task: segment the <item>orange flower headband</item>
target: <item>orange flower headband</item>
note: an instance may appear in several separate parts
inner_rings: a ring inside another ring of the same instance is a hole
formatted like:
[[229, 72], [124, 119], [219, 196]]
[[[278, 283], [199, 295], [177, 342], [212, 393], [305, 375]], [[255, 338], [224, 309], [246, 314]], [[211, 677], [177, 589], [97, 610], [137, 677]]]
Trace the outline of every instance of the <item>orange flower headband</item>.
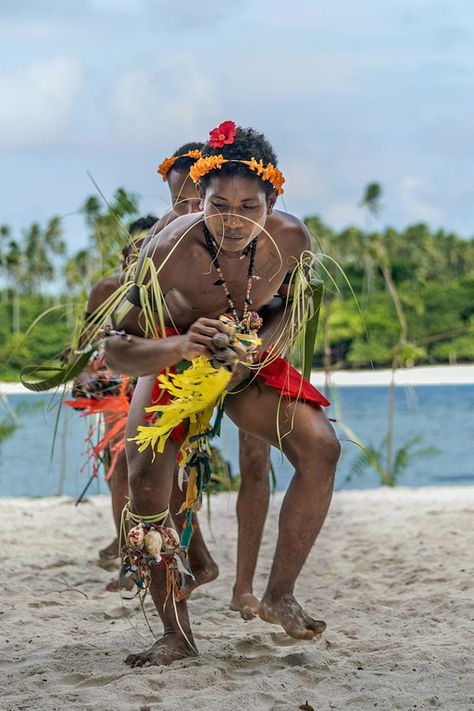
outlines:
[[222, 154], [215, 156], [208, 156], [199, 158], [190, 169], [190, 176], [195, 184], [205, 175], [213, 170], [221, 169], [223, 164], [231, 162], [239, 162], [248, 166], [250, 170], [256, 172], [261, 179], [270, 182], [276, 190], [279, 196], [284, 193], [282, 186], [285, 181], [284, 177], [280, 170], [270, 163], [264, 166], [262, 160], [258, 161], [253, 157], [249, 160], [225, 159]]
[[197, 150], [191, 150], [181, 155], [165, 158], [157, 168], [157, 172], [161, 174], [163, 181], [166, 181], [169, 172], [173, 166], [176, 161], [181, 158], [193, 158], [196, 160], [200, 159], [202, 155], [200, 150], [196, 149]]

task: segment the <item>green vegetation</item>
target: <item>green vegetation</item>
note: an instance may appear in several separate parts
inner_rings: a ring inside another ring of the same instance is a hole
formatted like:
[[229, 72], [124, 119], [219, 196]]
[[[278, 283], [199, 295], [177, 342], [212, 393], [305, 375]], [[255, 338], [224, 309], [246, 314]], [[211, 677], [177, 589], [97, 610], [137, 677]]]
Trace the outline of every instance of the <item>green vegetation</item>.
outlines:
[[89, 234], [87, 247], [72, 255], [67, 254], [61, 221], [58, 217], [52, 217], [44, 228], [35, 222], [19, 237], [13, 235], [8, 225], [0, 226], [0, 326], [0, 381], [16, 381], [23, 367], [59, 357], [70, 340], [79, 310], [84, 304], [93, 284], [119, 267], [122, 250], [126, 243], [128, 224], [138, 217], [138, 197], [119, 187], [109, 205], [95, 196], [88, 197], [80, 208]]
[[[360, 205], [368, 211], [367, 230], [352, 226], [336, 232], [316, 216], [306, 217], [305, 222], [313, 238], [313, 250], [320, 255], [318, 272], [327, 287], [321, 316], [314, 365], [327, 368], [392, 367], [396, 353], [396, 367], [416, 363], [450, 363], [474, 361], [474, 239], [466, 240], [444, 230], [433, 231], [425, 224], [411, 225], [401, 232], [389, 227], [380, 231], [370, 227], [381, 208], [381, 187], [374, 182], [367, 187]], [[138, 216], [138, 197], [120, 187], [109, 206], [94, 196], [89, 197], [80, 208], [89, 232], [87, 247], [72, 255], [67, 253], [59, 217], [54, 217], [43, 227], [34, 222], [20, 237], [14, 236], [7, 225], [0, 228], [0, 380], [16, 380], [22, 367], [54, 357], [61, 353], [68, 341], [74, 325], [78, 306], [83, 304], [92, 284], [119, 265], [121, 249], [126, 239], [126, 225]], [[28, 332], [35, 319], [45, 311], [45, 316]]]
[[[401, 338], [400, 359], [399, 365], [468, 362], [474, 361], [474, 239], [464, 240], [457, 235], [440, 230], [433, 233], [426, 224], [411, 225], [402, 232], [389, 227], [381, 231], [367, 231], [351, 226], [337, 233], [316, 217], [308, 217], [305, 222], [313, 238], [315, 252], [321, 254], [319, 271], [326, 284], [326, 293], [321, 317], [320, 332], [314, 363], [317, 367], [331, 365], [332, 369], [369, 367], [372, 362], [375, 367], [391, 367], [394, 351]], [[399, 317], [400, 306], [405, 322], [402, 329]], [[394, 293], [398, 295], [399, 305], [394, 302]]]

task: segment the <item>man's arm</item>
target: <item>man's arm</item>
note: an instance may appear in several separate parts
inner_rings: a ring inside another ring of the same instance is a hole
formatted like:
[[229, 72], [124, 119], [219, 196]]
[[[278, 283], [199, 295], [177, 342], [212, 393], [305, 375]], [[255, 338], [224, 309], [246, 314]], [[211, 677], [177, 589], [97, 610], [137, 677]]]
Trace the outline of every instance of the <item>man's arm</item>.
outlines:
[[109, 336], [105, 342], [105, 354], [107, 366], [113, 371], [138, 377], [158, 373], [167, 367], [175, 364], [184, 358], [183, 337], [178, 335], [166, 338], [154, 339], [144, 337], [140, 318], [142, 311], [136, 307], [132, 307], [131, 309], [118, 325], [118, 330], [123, 331], [123, 335], [117, 335]]
[[263, 324], [258, 336], [262, 339], [262, 351], [277, 343], [284, 331], [290, 327], [291, 309], [295, 287], [292, 278], [294, 269], [305, 252], [309, 252], [311, 245], [310, 236], [303, 223], [295, 219], [295, 223], [285, 230], [285, 242], [290, 245], [287, 254], [287, 271], [275, 297], [259, 311]]
[[[134, 305], [118, 324], [118, 329], [124, 332], [124, 335], [114, 335], [106, 338], [105, 349], [107, 366], [113, 371], [139, 377], [158, 373], [184, 359], [189, 360], [201, 355], [212, 358], [214, 351], [211, 338], [219, 331], [226, 333], [226, 327], [218, 320], [202, 318], [193, 323], [185, 334], [160, 338], [146, 338], [142, 310]], [[142, 253], [139, 263], [147, 256], [152, 256], [155, 267], [163, 262], [168, 252], [155, 238]], [[166, 267], [160, 271], [160, 286], [165, 295], [173, 281], [173, 265], [176, 270], [175, 258], [168, 261]]]
[[124, 331], [124, 335], [114, 335], [107, 338], [105, 344], [106, 364], [113, 371], [139, 377], [158, 373], [182, 360], [189, 360], [202, 355], [210, 359], [214, 356], [215, 348], [211, 340], [217, 332], [227, 333], [226, 328], [221, 322], [213, 319], [201, 318], [192, 324], [185, 334], [155, 339], [134, 335], [130, 333], [136, 322], [126, 318], [120, 323], [120, 329]]

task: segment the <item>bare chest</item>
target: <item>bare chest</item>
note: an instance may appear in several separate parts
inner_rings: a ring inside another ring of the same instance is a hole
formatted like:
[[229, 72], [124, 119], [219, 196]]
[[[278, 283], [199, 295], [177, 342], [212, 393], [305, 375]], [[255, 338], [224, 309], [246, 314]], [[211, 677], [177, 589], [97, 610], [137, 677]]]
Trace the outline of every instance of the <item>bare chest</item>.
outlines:
[[[200, 317], [217, 318], [228, 310], [229, 304], [225, 286], [219, 283], [220, 277], [214, 265], [210, 264], [210, 257], [205, 257], [188, 264], [182, 264], [176, 272], [175, 285], [165, 293], [166, 305], [175, 324], [182, 328], [186, 328]], [[251, 310], [258, 310], [270, 301], [281, 285], [286, 269], [278, 255], [273, 252], [256, 256], [253, 275], [257, 278], [252, 279], [250, 292]], [[247, 294], [249, 259], [227, 259], [221, 258], [220, 262], [228, 293], [234, 304], [239, 317], [243, 312], [244, 305]]]

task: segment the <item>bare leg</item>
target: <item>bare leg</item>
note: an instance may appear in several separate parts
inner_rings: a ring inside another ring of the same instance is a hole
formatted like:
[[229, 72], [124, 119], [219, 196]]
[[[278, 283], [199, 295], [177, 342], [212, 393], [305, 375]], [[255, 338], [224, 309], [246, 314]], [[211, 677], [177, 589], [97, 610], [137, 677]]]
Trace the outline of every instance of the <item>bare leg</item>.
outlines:
[[113, 560], [119, 556], [119, 543], [120, 523], [121, 513], [128, 499], [128, 471], [125, 450], [119, 456], [117, 460], [115, 469], [110, 480], [108, 480], [108, 484], [111, 491], [112, 507], [112, 512], [117, 533], [115, 539], [106, 547], [99, 552], [99, 557], [104, 560]]
[[239, 431], [239, 456], [241, 483], [237, 501], [238, 534], [236, 579], [233, 590], [233, 595], [230, 605], [231, 610], [239, 611], [243, 619], [251, 619], [258, 614], [259, 601], [253, 593], [253, 581], [261, 539], [269, 502], [269, 468], [270, 446], [264, 441]]
[[226, 411], [238, 426], [256, 436], [260, 436], [275, 446], [279, 445], [277, 422], [279, 416], [281, 448], [295, 468], [295, 473], [283, 501], [279, 521], [279, 534], [273, 563], [266, 590], [259, 607], [259, 616], [265, 621], [281, 625], [290, 636], [302, 639], [310, 639], [324, 631], [326, 623], [314, 619], [305, 613], [294, 597], [294, 584], [322, 526], [331, 500], [335, 470], [340, 451], [340, 447], [332, 427], [320, 408], [315, 408], [300, 402], [281, 400], [277, 392], [263, 385], [258, 381], [238, 394], [227, 399]]
[[[193, 525], [194, 533], [190, 543], [188, 554], [191, 568], [195, 579], [188, 577], [186, 581], [185, 593], [188, 598], [195, 588], [213, 580], [218, 576], [219, 570], [206, 545], [199, 525], [197, 515], [193, 513]], [[186, 487], [181, 491], [178, 485], [177, 472], [173, 478], [173, 483], [170, 504], [170, 510], [178, 530], [181, 531], [185, 520], [185, 513], [177, 514], [186, 496]]]
[[[166, 571], [163, 567], [152, 568], [152, 576], [151, 593], [153, 600], [163, 622], [164, 632], [162, 637], [146, 651], [141, 653], [128, 655], [125, 662], [133, 667], [147, 665], [168, 665], [177, 660], [192, 656], [197, 654], [187, 612], [186, 601], [176, 602], [176, 613], [170, 595], [163, 610], [166, 597]], [[166, 523], [167, 527], [174, 525], [170, 516]]]
[[[114, 520], [117, 532], [117, 536], [115, 540], [108, 548], [115, 554], [113, 558], [120, 554], [120, 546], [119, 541], [121, 522], [121, 517], [123, 509], [128, 500], [128, 470], [125, 450], [119, 456], [117, 460], [116, 466], [111, 478], [108, 482], [111, 490], [112, 508]], [[133, 581], [126, 575], [124, 570], [121, 568], [118, 575], [114, 575], [113, 579], [106, 585], [106, 591], [111, 592], [116, 592], [121, 589], [132, 590], [134, 586]], [[101, 554], [108, 550], [104, 549]]]
[[[156, 514], [165, 510], [169, 504], [170, 500], [177, 453], [179, 445], [168, 439], [163, 453], [156, 456], [153, 463], [149, 449], [140, 454], [134, 442], [127, 442], [127, 457], [129, 468], [130, 503], [131, 510], [144, 516]], [[132, 666], [170, 664], [172, 661], [197, 654], [188, 618], [186, 601], [176, 602], [176, 613], [173, 607], [171, 596], [163, 610], [166, 593], [165, 570], [157, 566], [152, 568], [151, 594], [164, 627], [164, 636], [144, 653], [128, 655], [126, 662]], [[138, 425], [144, 425], [144, 408], [151, 401], [151, 392], [155, 377], [139, 379], [133, 398], [127, 425], [126, 437], [134, 436]], [[165, 525], [172, 525], [171, 515]], [[185, 638], [183, 631], [190, 643]]]

